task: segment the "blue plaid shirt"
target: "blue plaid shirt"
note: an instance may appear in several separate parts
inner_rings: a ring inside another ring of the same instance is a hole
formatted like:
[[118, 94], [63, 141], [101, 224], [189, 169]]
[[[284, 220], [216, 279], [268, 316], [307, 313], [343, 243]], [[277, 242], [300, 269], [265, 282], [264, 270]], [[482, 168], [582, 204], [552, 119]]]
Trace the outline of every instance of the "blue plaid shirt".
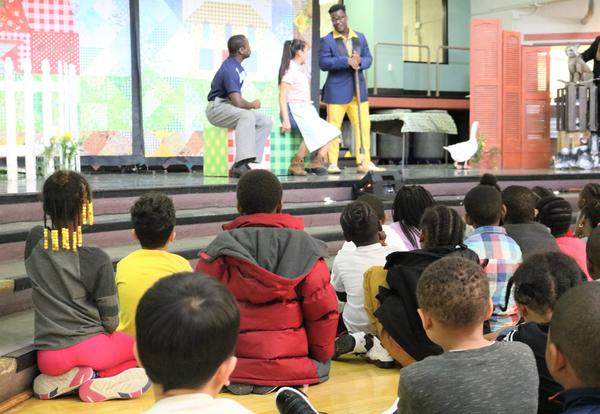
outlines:
[[519, 246], [512, 238], [508, 236], [505, 229], [499, 226], [483, 226], [476, 229], [464, 242], [467, 247], [477, 253], [482, 263], [487, 259], [489, 261], [485, 269], [490, 285], [490, 292], [494, 306], [494, 310], [490, 320], [492, 332], [504, 325], [515, 325], [519, 318], [512, 294], [506, 311], [501, 311], [500, 306], [504, 306], [508, 281], [522, 261], [522, 254]]

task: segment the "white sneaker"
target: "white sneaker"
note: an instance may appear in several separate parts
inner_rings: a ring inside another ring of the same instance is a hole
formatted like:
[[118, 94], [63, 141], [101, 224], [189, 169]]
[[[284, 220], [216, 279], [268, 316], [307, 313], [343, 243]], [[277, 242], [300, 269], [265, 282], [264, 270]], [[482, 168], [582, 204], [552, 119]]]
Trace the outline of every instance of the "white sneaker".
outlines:
[[151, 382], [147, 376], [143, 368], [131, 368], [111, 377], [96, 378], [85, 383], [79, 389], [79, 396], [82, 401], [87, 402], [99, 402], [112, 399], [132, 399], [137, 398], [144, 394], [151, 386]]
[[378, 368], [382, 368], [386, 369], [395, 367], [395, 361], [387, 351], [382, 345], [380, 341], [376, 336], [372, 336], [372, 344], [369, 349], [369, 342], [367, 339], [367, 349], [366, 358], [370, 361], [374, 363]]
[[75, 367], [63, 374], [58, 376], [52, 376], [41, 374], [36, 377], [33, 384], [33, 391], [35, 396], [40, 399], [45, 400], [51, 399], [70, 392], [77, 389], [83, 384], [91, 380], [94, 375], [92, 368], [88, 367]]
[[364, 174], [365, 174], [370, 171], [375, 172], [382, 172], [387, 170], [385, 168], [376, 166], [373, 162], [368, 162], [365, 167], [363, 164], [358, 164], [357, 167], [357, 173]]
[[336, 165], [338, 164], [330, 164], [327, 169], [327, 173], [330, 174], [340, 174], [341, 172], [340, 168]]

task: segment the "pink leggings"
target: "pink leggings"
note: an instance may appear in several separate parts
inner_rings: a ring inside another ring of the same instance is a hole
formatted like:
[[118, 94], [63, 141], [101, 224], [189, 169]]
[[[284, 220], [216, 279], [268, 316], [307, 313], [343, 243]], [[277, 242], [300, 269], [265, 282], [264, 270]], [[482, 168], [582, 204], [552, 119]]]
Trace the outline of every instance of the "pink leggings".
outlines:
[[133, 353], [134, 339], [125, 333], [115, 332], [111, 334], [99, 334], [87, 339], [80, 343], [66, 348], [55, 350], [39, 350], [37, 354], [38, 366], [42, 373], [51, 376], [58, 376], [77, 366], [91, 367], [101, 377], [108, 377], [116, 375], [123, 371], [137, 366]]

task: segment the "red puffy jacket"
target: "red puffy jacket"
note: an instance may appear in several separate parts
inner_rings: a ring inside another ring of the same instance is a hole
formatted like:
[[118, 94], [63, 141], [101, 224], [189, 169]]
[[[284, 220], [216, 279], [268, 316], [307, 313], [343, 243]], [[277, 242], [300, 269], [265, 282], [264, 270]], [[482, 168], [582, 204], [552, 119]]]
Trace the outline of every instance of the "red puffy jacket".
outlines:
[[220, 234], [201, 254], [195, 270], [214, 277], [224, 284], [237, 299], [241, 311], [240, 334], [236, 350], [238, 364], [231, 377], [233, 383], [276, 386], [312, 384], [325, 381], [328, 377], [338, 318], [336, 295], [330, 283], [330, 273], [323, 258], [328, 256], [325, 243], [313, 238], [303, 231], [303, 220], [287, 214], [255, 214], [239, 217], [222, 227], [227, 231]]

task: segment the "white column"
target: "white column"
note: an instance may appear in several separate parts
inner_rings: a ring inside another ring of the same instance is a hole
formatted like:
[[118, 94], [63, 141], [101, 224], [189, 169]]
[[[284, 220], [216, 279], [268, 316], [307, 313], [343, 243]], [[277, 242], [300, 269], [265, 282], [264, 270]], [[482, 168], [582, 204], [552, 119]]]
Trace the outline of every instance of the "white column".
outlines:
[[5, 106], [6, 128], [6, 154], [7, 176], [9, 182], [14, 181], [16, 182], [18, 178], [17, 151], [16, 134], [16, 119], [15, 96], [14, 71], [12, 59], [6, 57], [5, 64], [5, 76], [4, 80], [5, 90]]
[[26, 174], [26, 181], [36, 181], [36, 159], [37, 151], [35, 143], [35, 130], [34, 107], [33, 92], [32, 67], [30, 59], [23, 62], [23, 81], [24, 103], [25, 142], [26, 150], [25, 160]]

